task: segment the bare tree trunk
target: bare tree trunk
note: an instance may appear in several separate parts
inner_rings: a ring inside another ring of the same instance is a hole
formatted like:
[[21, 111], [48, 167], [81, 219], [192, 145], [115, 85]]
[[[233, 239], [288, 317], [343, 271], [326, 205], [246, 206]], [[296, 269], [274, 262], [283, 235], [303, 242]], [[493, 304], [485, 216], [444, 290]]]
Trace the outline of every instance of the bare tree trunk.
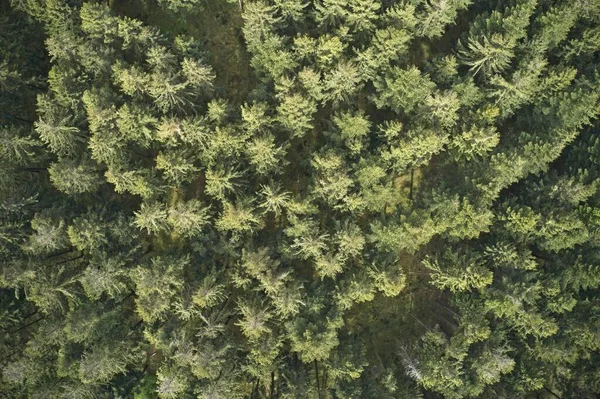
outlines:
[[74, 252], [74, 248], [72, 247], [71, 246], [68, 250], [54, 254], [49, 255], [44, 258], [46, 259], [50, 259], [73, 252]]
[[318, 364], [317, 360], [314, 360], [315, 372], [316, 382], [317, 388], [318, 398], [321, 399], [321, 393], [319, 377]]
[[558, 399], [563, 399], [551, 390], [548, 388], [544, 386], [544, 389], [548, 392], [553, 396]]
[[40, 173], [47, 172], [47, 170], [46, 168], [36, 167], [23, 167], [18, 169], [23, 172]]
[[413, 318], [421, 325], [429, 331], [431, 331], [432, 330], [428, 327], [419, 319], [411, 313], [409, 311], [409, 315]]
[[461, 316], [459, 315], [451, 309], [449, 308], [441, 302], [439, 300], [435, 300], [436, 305], [437, 304], [454, 315], [454, 316], [459, 317]]
[[58, 265], [66, 263], [80, 259], [84, 257], [83, 251], [81, 254], [77, 256], [72, 258], [64, 259], [56, 263], [54, 263], [55, 266]]
[[17, 329], [10, 332], [10, 334], [13, 334], [18, 332], [46, 318], [46, 316], [43, 316]]
[[255, 384], [252, 391], [251, 395], [251, 399], [258, 398], [258, 397], [259, 379], [257, 377], [255, 380]]
[[410, 189], [409, 194], [409, 198], [412, 202], [413, 198], [413, 193], [414, 175], [414, 170], [415, 169], [411, 168]]
[[36, 121], [23, 118], [19, 116], [10, 114], [4, 114], [1, 116], [11, 118], [25, 123], [32, 124]]
[[327, 368], [325, 368], [323, 378], [323, 385], [322, 383], [323, 389], [325, 390], [326, 396], [325, 394], [326, 398], [328, 396], [327, 393]]
[[274, 399], [274, 395], [275, 379], [275, 373], [273, 370], [271, 373], [271, 377], [270, 394], [270, 399]]

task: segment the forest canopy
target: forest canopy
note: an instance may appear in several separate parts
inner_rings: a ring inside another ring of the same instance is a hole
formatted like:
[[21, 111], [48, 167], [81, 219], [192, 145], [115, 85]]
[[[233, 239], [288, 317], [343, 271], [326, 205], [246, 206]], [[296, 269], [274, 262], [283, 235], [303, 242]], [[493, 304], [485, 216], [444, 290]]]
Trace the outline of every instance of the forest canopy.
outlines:
[[415, 398], [596, 398], [600, 391], [600, 0], [0, 0], [0, 396], [8, 398], [388, 399]]

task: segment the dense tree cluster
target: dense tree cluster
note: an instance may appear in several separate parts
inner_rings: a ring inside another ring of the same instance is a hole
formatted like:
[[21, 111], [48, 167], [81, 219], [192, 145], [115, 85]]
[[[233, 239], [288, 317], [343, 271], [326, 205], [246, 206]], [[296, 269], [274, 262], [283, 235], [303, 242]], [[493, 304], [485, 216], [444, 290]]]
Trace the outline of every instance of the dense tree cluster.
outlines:
[[[0, 289], [0, 397], [23, 398], [388, 399], [397, 398], [591, 398], [600, 395], [600, 72], [600, 0], [269, 0], [139, 0], [134, 2], [78, 0], [0, 0]], [[252, 69], [244, 96], [233, 96], [217, 51], [192, 26], [211, 12], [241, 37], [238, 46], [220, 50], [241, 53]]]

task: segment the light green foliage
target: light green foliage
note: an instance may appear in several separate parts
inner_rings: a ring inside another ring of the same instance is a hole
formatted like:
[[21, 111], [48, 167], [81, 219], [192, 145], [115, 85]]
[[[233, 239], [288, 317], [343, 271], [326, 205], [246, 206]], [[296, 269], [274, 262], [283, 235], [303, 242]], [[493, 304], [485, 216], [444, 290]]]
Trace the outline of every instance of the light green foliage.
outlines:
[[498, 75], [492, 78], [492, 84], [497, 87], [490, 95], [496, 99], [496, 104], [501, 110], [503, 118], [512, 115], [516, 109], [534, 98], [540, 88], [539, 73], [546, 67], [547, 61], [537, 58], [535, 58], [526, 63], [513, 74], [511, 81], [507, 81], [502, 77]]
[[354, 115], [350, 113], [344, 113], [333, 118], [333, 121], [340, 131], [340, 136], [352, 154], [360, 153], [364, 142], [365, 142], [371, 127], [370, 121], [361, 114]]
[[173, 11], [180, 12], [189, 12], [198, 11], [202, 10], [205, 4], [204, 0], [159, 0], [159, 5]]
[[216, 77], [215, 73], [210, 66], [204, 64], [198, 60], [186, 57], [181, 63], [182, 72], [188, 83], [188, 84], [205, 92], [210, 92], [213, 88], [213, 82]]
[[127, 288], [123, 281], [124, 269], [124, 260], [117, 258], [108, 258], [106, 254], [101, 254], [100, 256], [92, 260], [91, 265], [79, 279], [87, 297], [93, 300], [99, 300], [104, 293], [111, 298], [120, 298], [126, 292]]
[[209, 214], [209, 208], [204, 206], [199, 200], [190, 200], [185, 202], [179, 202], [169, 209], [168, 212], [167, 220], [175, 233], [187, 237], [197, 236], [202, 230], [205, 225], [209, 223], [210, 219]]
[[27, 276], [24, 286], [29, 299], [39, 310], [42, 314], [61, 313], [65, 313], [68, 309], [72, 309], [76, 307], [78, 300], [76, 296], [76, 278], [69, 273], [64, 266], [59, 265], [45, 270], [39, 270], [33, 275]]
[[432, 270], [431, 279], [431, 283], [441, 289], [448, 289], [452, 292], [469, 291], [474, 289], [481, 290], [490, 285], [493, 279], [493, 274], [482, 262], [480, 258], [477, 254], [465, 253], [457, 253], [450, 250], [444, 252], [443, 256], [441, 260], [424, 260], [424, 266]]
[[417, 26], [418, 22], [416, 15], [416, 7], [415, 2], [403, 1], [395, 4], [385, 11], [385, 20], [391, 25], [397, 26], [406, 30], [411, 31]]
[[472, 2], [471, 0], [430, 0], [432, 1], [423, 2], [424, 6], [420, 14], [421, 19], [417, 27], [420, 36], [425, 36], [431, 38], [441, 36], [447, 25], [454, 23], [459, 11], [466, 9]]
[[328, 277], [333, 277], [337, 274], [341, 272], [343, 267], [343, 259], [338, 255], [327, 254], [329, 255], [319, 255], [315, 262], [315, 268], [317, 272], [321, 278]]
[[468, 161], [474, 160], [478, 157], [483, 157], [497, 146], [500, 138], [498, 132], [492, 127], [486, 128], [465, 128], [461, 134], [454, 137], [450, 143], [450, 147], [456, 151], [455, 159], [464, 159]]
[[425, 111], [429, 117], [432, 118], [434, 125], [440, 126], [445, 129], [451, 129], [456, 123], [458, 119], [458, 115], [457, 113], [460, 107], [460, 103], [456, 92], [452, 92], [438, 93], [434, 93], [425, 100]]
[[64, 193], [73, 195], [96, 191], [101, 182], [100, 177], [93, 163], [88, 160], [78, 162], [72, 159], [64, 158], [52, 164], [49, 168], [50, 179], [55, 187]]
[[435, 71], [434, 78], [438, 81], [442, 83], [449, 83], [453, 81], [458, 75], [458, 61], [454, 55], [447, 55], [433, 60], [433, 66]]
[[557, 7], [553, 7], [540, 17], [540, 31], [539, 36], [541, 41], [550, 48], [554, 48], [555, 47], [566, 39], [570, 31], [573, 27], [578, 17], [578, 6], [561, 5]]
[[182, 128], [182, 123], [175, 119], [167, 119], [162, 121], [157, 127], [156, 134], [156, 140], [161, 141], [159, 142], [175, 145], [177, 144], [179, 140], [184, 140], [185, 134]]
[[376, 14], [382, 6], [378, 2], [370, 0], [353, 0], [349, 2], [350, 10], [346, 17], [346, 24], [348, 25], [358, 32], [365, 31], [369, 31], [373, 29], [378, 18]]
[[308, 133], [309, 130], [313, 128], [313, 115], [316, 109], [314, 102], [299, 94], [293, 94], [284, 97], [277, 108], [278, 116], [278, 120], [282, 126], [291, 132], [291, 137], [301, 137]]
[[243, 122], [243, 126], [248, 132], [253, 134], [261, 132], [269, 128], [272, 123], [272, 118], [267, 114], [269, 111], [268, 105], [264, 103], [255, 103], [251, 105], [243, 105], [241, 108], [241, 115]]
[[339, 248], [340, 256], [344, 259], [349, 259], [360, 256], [366, 243], [365, 237], [359, 227], [353, 224], [348, 223], [340, 226], [335, 236], [335, 240]]
[[331, 37], [327, 35], [319, 37], [314, 47], [316, 62], [317, 66], [322, 69], [328, 69], [339, 60], [344, 51], [344, 46], [339, 37], [335, 36]]
[[208, 195], [220, 200], [224, 200], [228, 194], [234, 191], [237, 185], [235, 180], [241, 177], [241, 173], [233, 170], [214, 170], [210, 169], [206, 171], [206, 185], [205, 190]]
[[241, 315], [240, 320], [236, 323], [240, 328], [243, 334], [251, 341], [257, 341], [262, 335], [272, 332], [268, 326], [268, 323], [272, 316], [269, 310], [259, 304], [239, 303], [238, 308]]
[[320, 101], [323, 97], [323, 86], [321, 80], [321, 74], [310, 68], [305, 68], [298, 73], [298, 78], [304, 89], [314, 101]]
[[123, 193], [128, 192], [132, 194], [141, 196], [143, 198], [150, 198], [157, 192], [152, 190], [160, 190], [160, 187], [153, 186], [153, 183], [151, 173], [148, 169], [136, 170], [125, 170], [116, 166], [106, 171], [105, 175], [107, 182], [113, 184], [114, 188], [117, 193]]
[[137, 350], [132, 351], [129, 349], [121, 348], [115, 351], [113, 347], [107, 343], [100, 345], [84, 353], [79, 368], [79, 377], [84, 383], [91, 384], [105, 383], [109, 381], [117, 375], [126, 372], [128, 366], [141, 360], [141, 353]]
[[406, 251], [410, 253], [414, 253], [424, 244], [428, 242], [436, 234], [440, 231], [440, 227], [436, 225], [431, 218], [426, 218], [420, 219], [418, 214], [411, 214], [410, 218], [402, 217], [402, 224], [393, 224], [389, 223], [385, 225], [379, 222], [372, 223], [370, 227], [371, 233], [369, 238], [380, 250], [394, 252]]
[[424, 334], [421, 354], [422, 364], [415, 364], [414, 360], [405, 355], [405, 366], [411, 367], [411, 376], [418, 380], [419, 384], [438, 392], [444, 392], [445, 396], [453, 398], [468, 397], [476, 397], [482, 394], [487, 385], [492, 385], [499, 381], [502, 375], [510, 373], [515, 366], [515, 362], [508, 354], [510, 350], [501, 334], [491, 336], [489, 327], [482, 323], [482, 317], [474, 313], [476, 309], [465, 309], [466, 315], [460, 319], [458, 329], [455, 335], [449, 340], [438, 330], [430, 331]]
[[230, 112], [230, 105], [227, 100], [221, 99], [213, 99], [208, 103], [207, 117], [218, 124], [225, 122]]
[[385, 296], [392, 297], [397, 296], [406, 286], [406, 277], [399, 265], [395, 264], [388, 264], [382, 267], [374, 267], [370, 272], [371, 279], [373, 279], [378, 290], [382, 292]]
[[275, 5], [276, 5], [284, 18], [290, 19], [295, 22], [302, 22], [305, 18], [305, 10], [309, 3], [302, 0], [275, 0]]
[[71, 244], [80, 251], [88, 250], [93, 251], [97, 250], [107, 243], [105, 227], [100, 218], [92, 214], [91, 217], [84, 217], [76, 218], [67, 230]]
[[4, 128], [0, 130], [0, 156], [4, 162], [9, 162], [14, 166], [24, 163], [32, 158], [35, 154], [35, 149], [41, 146], [40, 142], [32, 137], [33, 136], [23, 134], [23, 132], [16, 129]]
[[326, 309], [324, 304], [318, 303], [312, 303], [308, 305], [310, 319], [298, 317], [296, 320], [285, 325], [291, 341], [292, 350], [298, 353], [302, 361], [306, 363], [310, 363], [316, 360], [320, 361], [327, 358], [329, 354], [339, 343], [337, 336], [337, 329], [343, 326], [343, 319], [334, 315], [336, 309]]
[[268, 33], [279, 19], [275, 14], [276, 8], [263, 1], [258, 1], [254, 2], [247, 2], [243, 15], [244, 20], [243, 29], [246, 42], [250, 51], [257, 51], [264, 35]]
[[[437, 154], [442, 150], [448, 139], [446, 135], [441, 135], [434, 130], [427, 129], [423, 131], [413, 131], [407, 132], [399, 141], [398, 139], [392, 140], [392, 144], [388, 150], [382, 151], [381, 155], [384, 160], [392, 165], [395, 171], [401, 173], [406, 171], [408, 167], [417, 167], [427, 163], [433, 155]], [[392, 127], [388, 126], [382, 129], [389, 129]]]
[[194, 304], [201, 308], [211, 307], [221, 303], [224, 298], [224, 291], [225, 287], [217, 282], [217, 276], [214, 274], [208, 274], [202, 281], [199, 288], [195, 292], [192, 298]]
[[324, 234], [320, 235], [310, 230], [295, 239], [292, 248], [296, 250], [296, 255], [300, 256], [303, 259], [315, 258], [317, 259], [322, 257], [324, 251], [327, 247], [326, 243], [327, 235]]
[[162, 172], [168, 182], [176, 185], [180, 185], [184, 182], [190, 182], [199, 170], [199, 168], [194, 165], [194, 159], [187, 151], [181, 150], [174, 150], [159, 153], [156, 158], [156, 168]]
[[290, 196], [288, 192], [284, 192], [279, 186], [275, 185], [266, 185], [262, 187], [260, 192], [262, 200], [259, 206], [264, 209], [264, 212], [272, 212], [276, 215], [279, 215], [284, 209], [288, 207], [290, 199]]
[[356, 304], [373, 301], [376, 293], [376, 289], [374, 279], [370, 279], [368, 273], [361, 273], [352, 275], [348, 278], [342, 281], [342, 282], [338, 288], [336, 295], [336, 299], [340, 307], [345, 310], [351, 309]]
[[396, 67], [391, 69], [386, 76], [382, 79], [375, 81], [375, 86], [378, 96], [372, 100], [380, 108], [389, 107], [395, 110], [407, 113], [413, 111], [416, 106], [423, 102], [432, 92], [434, 85], [429, 79], [427, 75], [423, 75], [417, 67], [412, 66], [408, 69]]
[[332, 69], [330, 73], [326, 73], [323, 78], [324, 84], [324, 94], [323, 96], [326, 101], [330, 101], [336, 104], [343, 102], [349, 102], [350, 99], [361, 86], [361, 77], [357, 65], [351, 62], [340, 61], [334, 69]]
[[81, 28], [89, 37], [106, 43], [110, 43], [114, 41], [118, 34], [118, 19], [113, 16], [109, 9], [97, 4], [89, 3], [83, 5], [80, 11], [81, 23]]
[[161, 369], [157, 373], [157, 384], [158, 386], [156, 390], [157, 393], [160, 398], [171, 399], [178, 398], [182, 394], [183, 394], [187, 387], [187, 381], [179, 375], [176, 370]]
[[[300, 59], [306, 59], [315, 55], [316, 51], [317, 43], [315, 39], [305, 35], [295, 37], [293, 43], [294, 51]], [[321, 38], [321, 41], [327, 40], [325, 38]], [[338, 37], [338, 41], [340, 45], [341, 44]]]
[[223, 205], [223, 210], [219, 218], [216, 222], [216, 228], [223, 231], [230, 231], [235, 234], [237, 233], [250, 232], [257, 228], [261, 221], [261, 220], [255, 213], [255, 208], [250, 200], [242, 199], [234, 203], [225, 202]]
[[317, 173], [314, 190], [316, 194], [320, 196], [332, 206], [337, 205], [347, 197], [348, 192], [353, 184], [352, 180], [348, 175], [348, 169], [342, 157], [337, 153], [333, 151], [329, 151], [323, 154], [316, 154], [312, 160], [312, 164]]
[[514, 57], [514, 43], [511, 39], [499, 34], [495, 34], [490, 37], [485, 36], [481, 39], [470, 38], [465, 47], [461, 49], [460, 54], [462, 58], [461, 62], [469, 67], [473, 74], [477, 74], [481, 72], [488, 77], [494, 74], [504, 71], [510, 64], [511, 59]]
[[376, 30], [373, 46], [375, 51], [375, 55], [379, 61], [378, 65], [386, 65], [385, 62], [392, 61], [405, 53], [408, 49], [408, 45], [411, 39], [410, 33], [403, 29], [388, 27], [386, 29]]
[[167, 74], [164, 72], [160, 71], [153, 74], [150, 78], [148, 89], [149, 94], [154, 100], [155, 105], [163, 112], [175, 111], [181, 112], [192, 105], [192, 92], [185, 83], [181, 82], [177, 77]]
[[73, 125], [72, 118], [62, 107], [52, 104], [51, 99], [46, 96], [41, 95], [38, 99], [38, 112], [40, 115], [39, 120], [35, 122], [35, 128], [41, 139], [52, 151], [58, 155], [70, 155], [75, 153], [79, 147], [82, 141], [79, 128]]
[[140, 68], [135, 66], [129, 67], [122, 66], [117, 63], [113, 68], [116, 83], [118, 84], [123, 92], [128, 95], [133, 96], [137, 94], [146, 94], [148, 90], [148, 86], [150, 78], [149, 75]]
[[265, 292], [274, 302], [274, 305], [278, 308], [277, 311], [281, 311], [280, 305], [283, 303], [278, 303], [289, 293], [286, 284], [288, 282], [290, 272], [282, 269], [280, 266], [280, 262], [271, 258], [267, 248], [260, 248], [255, 251], [243, 251], [240, 265], [247, 274], [258, 281]]
[[182, 290], [183, 284], [182, 276], [183, 270], [190, 260], [186, 257], [156, 257], [151, 259], [151, 265], [143, 266], [138, 266], [130, 272], [131, 278], [135, 284], [137, 296], [135, 301], [136, 303], [136, 310], [139, 315], [144, 321], [149, 323], [163, 318], [172, 304], [172, 298]]
[[163, 205], [159, 202], [155, 202], [150, 204], [142, 203], [140, 210], [135, 213], [135, 225], [141, 230], [145, 230], [148, 234], [157, 233], [165, 232], [168, 228], [167, 219], [167, 212]]
[[106, 325], [110, 325], [114, 320], [114, 314], [107, 312], [103, 314], [99, 314], [97, 309], [92, 306], [83, 305], [76, 310], [67, 315], [65, 322], [64, 332], [68, 339], [76, 343], [85, 343], [95, 339], [99, 338]]
[[65, 249], [68, 243], [68, 238], [66, 234], [67, 225], [62, 218], [57, 217], [56, 213], [51, 210], [46, 210], [36, 214], [31, 221], [31, 227], [33, 231], [24, 247], [25, 251], [35, 254], [51, 253], [55, 251]]
[[284, 74], [297, 66], [295, 58], [291, 52], [285, 50], [284, 38], [276, 34], [268, 33], [266, 37], [261, 41], [261, 45], [256, 47], [256, 54], [252, 60], [252, 65], [256, 70], [261, 72], [269, 79], [276, 79], [281, 78]]
[[598, 27], [584, 31], [582, 39], [575, 39], [570, 41], [565, 52], [568, 57], [572, 57], [584, 55], [588, 55], [588, 56], [597, 52], [600, 45], [600, 29], [596, 28]]
[[533, 311], [529, 312], [519, 304], [515, 304], [510, 300], [513, 298], [503, 298], [489, 301], [485, 304], [496, 316], [506, 318], [508, 324], [512, 325], [515, 330], [519, 332], [522, 336], [531, 335], [537, 338], [543, 338], [554, 335], [558, 331], [558, 327], [555, 321], [549, 318], [545, 318], [540, 314]]
[[246, 152], [249, 158], [249, 162], [256, 170], [258, 174], [266, 174], [278, 171], [280, 168], [283, 156], [285, 153], [285, 149], [275, 143], [275, 138], [269, 134], [261, 136], [257, 136], [250, 140], [246, 148]]
[[145, 147], [149, 146], [149, 145], [153, 139], [155, 127], [158, 122], [156, 118], [149, 113], [137, 107], [131, 107], [126, 104], [120, 108], [117, 114], [117, 125], [121, 133], [126, 141], [134, 141]]
[[324, 25], [345, 23], [356, 31], [371, 30], [374, 26], [374, 22], [377, 18], [376, 13], [381, 6], [378, 2], [370, 0], [352, 0], [348, 1], [334, 0], [323, 0], [315, 4], [316, 12], [316, 19], [320, 24]]

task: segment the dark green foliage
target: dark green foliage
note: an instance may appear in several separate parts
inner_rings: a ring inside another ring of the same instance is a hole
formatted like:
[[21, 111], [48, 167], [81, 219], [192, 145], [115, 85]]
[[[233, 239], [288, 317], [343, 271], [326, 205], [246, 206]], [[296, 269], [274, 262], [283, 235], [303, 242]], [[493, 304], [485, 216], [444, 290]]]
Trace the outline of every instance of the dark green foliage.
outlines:
[[600, 93], [600, 1], [338, 0], [148, 0], [130, 1], [10, 0], [0, 5], [0, 396], [66, 398], [338, 399], [449, 398], [591, 398], [600, 395], [600, 146], [598, 124]]

